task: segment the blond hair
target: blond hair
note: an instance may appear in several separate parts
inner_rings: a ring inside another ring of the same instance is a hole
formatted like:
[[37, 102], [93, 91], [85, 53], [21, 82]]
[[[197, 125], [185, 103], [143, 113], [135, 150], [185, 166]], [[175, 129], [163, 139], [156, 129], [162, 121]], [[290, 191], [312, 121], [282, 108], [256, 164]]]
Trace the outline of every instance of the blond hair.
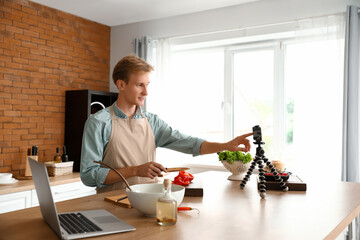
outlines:
[[115, 85], [118, 80], [122, 80], [127, 84], [129, 80], [131, 74], [139, 72], [150, 72], [154, 70], [153, 66], [152, 66], [142, 59], [134, 55], [128, 55], [120, 60], [116, 65], [114, 68], [112, 76]]

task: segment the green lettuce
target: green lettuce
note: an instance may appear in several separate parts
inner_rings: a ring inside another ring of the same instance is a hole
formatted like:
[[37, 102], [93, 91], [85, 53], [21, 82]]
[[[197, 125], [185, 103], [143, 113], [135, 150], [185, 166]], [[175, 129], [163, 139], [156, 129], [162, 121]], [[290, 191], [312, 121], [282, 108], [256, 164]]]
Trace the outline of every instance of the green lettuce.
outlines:
[[251, 154], [249, 153], [246, 154], [240, 151], [230, 152], [232, 151], [224, 151], [219, 153], [218, 152], [219, 161], [221, 161], [225, 160], [231, 164], [233, 164], [235, 160], [236, 161], [241, 161], [245, 164], [251, 162], [252, 160]]

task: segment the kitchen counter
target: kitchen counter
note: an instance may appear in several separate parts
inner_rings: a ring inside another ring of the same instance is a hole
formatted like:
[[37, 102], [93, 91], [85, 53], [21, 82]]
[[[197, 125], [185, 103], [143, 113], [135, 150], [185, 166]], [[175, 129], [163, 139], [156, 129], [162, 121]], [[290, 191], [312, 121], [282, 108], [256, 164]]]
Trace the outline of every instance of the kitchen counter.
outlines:
[[[156, 219], [145, 217], [135, 209], [127, 209], [105, 201], [104, 196], [112, 196], [124, 193], [125, 189], [56, 203], [59, 212], [95, 209], [105, 209], [132, 225], [136, 227], [136, 231], [97, 237], [96, 239], [241, 239], [335, 239], [360, 212], [360, 183], [354, 183], [334, 182], [330, 184], [322, 182], [307, 182], [307, 191], [291, 191], [287, 192], [277, 191], [267, 191], [267, 196], [265, 200], [260, 198], [256, 184], [256, 177], [253, 175], [243, 190], [239, 188], [240, 181], [228, 181], [229, 172], [207, 172], [196, 174], [195, 179], [202, 179], [204, 187], [204, 197], [185, 197], [181, 206], [188, 206], [200, 209], [200, 215], [196, 211], [186, 212], [179, 212], [178, 221], [174, 226], [163, 227], [156, 225]], [[55, 234], [42, 219], [39, 207], [34, 207], [14, 212], [0, 214], [0, 239], [57, 239]]]
[[[34, 185], [33, 180], [19, 180], [17, 183], [5, 185], [0, 185], [0, 195], [18, 192], [30, 190], [35, 189]], [[76, 182], [81, 181], [80, 176], [78, 172], [70, 174], [61, 176], [49, 177], [51, 186], [54, 186], [63, 184]]]

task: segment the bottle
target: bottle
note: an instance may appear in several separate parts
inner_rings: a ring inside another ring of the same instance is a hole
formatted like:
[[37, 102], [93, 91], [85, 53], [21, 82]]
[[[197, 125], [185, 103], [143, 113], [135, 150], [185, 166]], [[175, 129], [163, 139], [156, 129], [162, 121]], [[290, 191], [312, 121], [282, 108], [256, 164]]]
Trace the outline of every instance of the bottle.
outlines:
[[56, 151], [56, 155], [54, 157], [54, 162], [57, 163], [61, 163], [62, 161], [61, 157], [59, 153], [59, 149], [57, 146]]
[[63, 162], [68, 162], [68, 156], [66, 152], [66, 146], [63, 146], [63, 153], [61, 157], [62, 161]]
[[177, 204], [176, 200], [172, 197], [171, 192], [171, 180], [169, 179], [165, 179], [164, 181], [163, 196], [158, 199], [156, 207], [157, 219], [158, 224], [162, 226], [166, 226], [173, 225], [176, 223], [177, 219]]

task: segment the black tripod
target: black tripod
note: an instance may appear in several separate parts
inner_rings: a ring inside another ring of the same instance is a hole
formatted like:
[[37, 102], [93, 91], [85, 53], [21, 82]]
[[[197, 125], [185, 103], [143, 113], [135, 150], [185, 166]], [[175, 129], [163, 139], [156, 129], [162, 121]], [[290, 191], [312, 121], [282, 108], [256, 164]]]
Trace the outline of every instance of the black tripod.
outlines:
[[288, 188], [282, 178], [279, 176], [271, 162], [267, 159], [264, 155], [265, 152], [261, 146], [261, 145], [265, 143], [258, 139], [253, 143], [258, 145], [256, 149], [256, 155], [246, 175], [243, 179], [240, 185], [241, 189], [243, 189], [244, 188], [252, 173], [256, 165], [257, 164], [258, 164], [259, 172], [260, 186], [259, 184], [260, 190], [260, 197], [265, 200], [266, 194], [266, 184], [265, 186], [266, 181], [265, 178], [263, 160], [266, 164], [271, 170], [274, 176], [276, 181], [278, 181], [283, 191], [288, 191]]

